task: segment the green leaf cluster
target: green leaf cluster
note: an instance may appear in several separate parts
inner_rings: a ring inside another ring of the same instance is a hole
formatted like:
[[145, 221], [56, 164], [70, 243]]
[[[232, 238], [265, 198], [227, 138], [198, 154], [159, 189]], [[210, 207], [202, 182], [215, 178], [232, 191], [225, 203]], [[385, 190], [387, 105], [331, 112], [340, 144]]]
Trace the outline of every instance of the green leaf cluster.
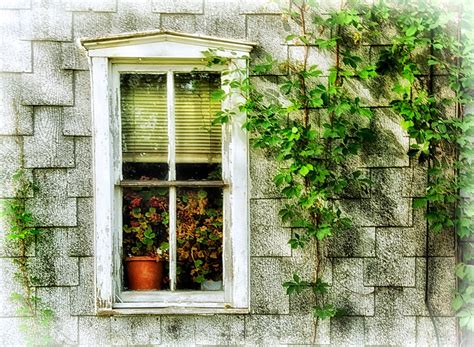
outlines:
[[[347, 161], [373, 140], [375, 135], [370, 124], [373, 111], [348, 89], [349, 82], [357, 81], [363, 84], [370, 84], [372, 79], [395, 81], [390, 108], [401, 117], [401, 125], [410, 137], [410, 147], [406, 155], [426, 169], [428, 180], [426, 191], [413, 201], [413, 207], [423, 209], [431, 232], [452, 232], [454, 228], [460, 238], [468, 238], [474, 235], [474, 202], [465, 197], [474, 194], [474, 176], [468, 168], [474, 164], [474, 116], [459, 117], [460, 107], [472, 105], [473, 99], [469, 92], [474, 88], [474, 36], [473, 31], [474, 15], [465, 9], [453, 14], [427, 0], [394, 2], [379, 1], [374, 6], [355, 1], [346, 1], [344, 6], [326, 16], [322, 16], [315, 1], [298, 0], [283, 15], [300, 27], [299, 32], [287, 36], [286, 41], [303, 49], [303, 59], [278, 62], [268, 55], [253, 71], [257, 76], [278, 69], [285, 75], [279, 78], [279, 91], [271, 93], [261, 90], [250, 82], [245, 87], [239, 111], [247, 113], [248, 119], [244, 126], [252, 135], [253, 145], [264, 150], [279, 163], [280, 169], [273, 179], [286, 201], [280, 212], [281, 221], [294, 228], [289, 242], [292, 248], [301, 248], [316, 242], [319, 262], [316, 266], [315, 279], [303, 280], [295, 274], [292, 280], [284, 283], [288, 294], [298, 294], [307, 289], [314, 289], [321, 277], [321, 242], [350, 226], [350, 221], [337, 205], [337, 200], [355, 186], [362, 191], [367, 190], [371, 182], [358, 171], [347, 173]], [[460, 265], [457, 272], [461, 285], [453, 305], [459, 315], [461, 326], [474, 330], [473, 274], [474, 251], [469, 250], [469, 255]], [[328, 71], [328, 78], [323, 78], [322, 68], [308, 63], [308, 57], [315, 48], [328, 51], [336, 56], [336, 62]], [[390, 44], [381, 49], [377, 57], [369, 63], [359, 53], [364, 44], [370, 44], [388, 35]], [[330, 304], [322, 302], [313, 308], [314, 316], [321, 319], [336, 316], [337, 310]], [[437, 91], [434, 77], [438, 74], [446, 74], [451, 94], [447, 96]], [[215, 120], [224, 124], [232, 118], [219, 113]], [[456, 118], [448, 113], [459, 105]]]

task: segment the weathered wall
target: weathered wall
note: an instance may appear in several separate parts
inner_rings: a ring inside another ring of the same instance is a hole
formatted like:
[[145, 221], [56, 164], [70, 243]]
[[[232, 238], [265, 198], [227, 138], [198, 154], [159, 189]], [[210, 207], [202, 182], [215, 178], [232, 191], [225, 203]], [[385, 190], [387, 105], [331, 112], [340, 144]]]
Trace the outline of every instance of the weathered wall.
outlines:
[[[152, 344], [307, 344], [312, 342], [313, 325], [308, 296], [288, 298], [281, 284], [297, 269], [310, 275], [314, 261], [311, 252], [292, 251], [287, 241], [292, 231], [280, 223], [277, 214], [281, 201], [270, 179], [277, 165], [256, 151], [251, 157], [251, 315], [118, 317], [113, 319], [94, 315], [93, 272], [94, 252], [92, 223], [91, 130], [88, 63], [85, 54], [75, 44], [75, 39], [132, 31], [159, 29], [250, 40], [259, 43], [255, 58], [266, 52], [281, 60], [298, 53], [299, 48], [286, 46], [283, 39], [292, 31], [291, 26], [283, 21], [276, 5], [263, 6], [263, 1], [185, 0], [1, 0], [0, 8], [0, 197], [7, 198], [12, 196], [10, 176], [23, 164], [41, 189], [27, 201], [46, 233], [41, 242], [30, 250], [35, 272], [39, 274], [38, 295], [46, 301], [57, 314], [56, 338], [64, 343], [77, 344], [125, 343]], [[367, 105], [377, 107], [372, 125], [378, 135], [376, 142], [365, 148], [357, 165], [364, 168], [374, 183], [370, 193], [345, 199], [342, 206], [354, 217], [355, 227], [348, 233], [338, 236], [330, 247], [331, 263], [326, 266], [327, 280], [332, 283], [331, 300], [346, 309], [347, 316], [319, 323], [316, 342], [325, 345], [434, 345], [435, 334], [424, 302], [425, 270], [428, 265], [429, 294], [442, 345], [454, 345], [456, 341], [456, 324], [449, 304], [455, 286], [453, 233], [426, 236], [426, 225], [421, 212], [412, 210], [412, 198], [423, 193], [425, 172], [405, 155], [410, 141], [399, 125], [399, 120], [387, 107], [387, 93], [376, 80], [371, 86], [354, 85], [354, 89]], [[21, 335], [15, 328], [20, 320], [8, 298], [17, 286], [12, 280], [12, 258], [16, 253], [2, 237], [0, 251], [0, 345], [21, 344]], [[371, 46], [365, 46], [360, 49], [367, 60], [375, 60], [383, 40]], [[333, 57], [326, 53], [313, 51], [314, 62], [324, 67], [333, 63]], [[254, 79], [265, 88], [273, 88], [280, 78], [276, 75]], [[425, 259], [425, 240], [430, 257]]]

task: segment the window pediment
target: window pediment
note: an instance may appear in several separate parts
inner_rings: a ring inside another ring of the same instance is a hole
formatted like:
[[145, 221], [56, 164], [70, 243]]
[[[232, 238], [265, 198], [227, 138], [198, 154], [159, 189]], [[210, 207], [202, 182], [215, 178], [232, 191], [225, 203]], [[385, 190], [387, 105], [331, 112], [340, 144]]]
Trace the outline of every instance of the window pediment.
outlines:
[[131, 33], [121, 34], [97, 38], [85, 38], [80, 40], [81, 45], [87, 50], [90, 57], [145, 58], [154, 58], [158, 57], [173, 58], [185, 57], [190, 58], [202, 58], [202, 52], [208, 49], [220, 49], [219, 55], [232, 57], [235, 58], [248, 55], [255, 45], [254, 43], [238, 40], [217, 38], [213, 37], [166, 31], [149, 31], [147, 32]]

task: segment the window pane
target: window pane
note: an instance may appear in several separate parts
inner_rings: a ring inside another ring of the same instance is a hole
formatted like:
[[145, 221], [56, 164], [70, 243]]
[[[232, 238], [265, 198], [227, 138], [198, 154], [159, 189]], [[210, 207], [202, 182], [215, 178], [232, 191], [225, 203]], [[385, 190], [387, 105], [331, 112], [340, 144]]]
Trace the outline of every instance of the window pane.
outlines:
[[223, 220], [222, 189], [218, 188], [194, 189], [179, 188], [177, 194], [177, 289], [193, 289], [218, 290], [222, 289], [222, 259], [223, 237]]
[[176, 174], [177, 180], [222, 180], [222, 170], [221, 165], [216, 163], [215, 164], [201, 163], [192, 164], [188, 163], [189, 164], [176, 164]]
[[[169, 194], [167, 188], [123, 188], [123, 249], [125, 274], [124, 283], [124, 287], [134, 290], [167, 289], [169, 281], [168, 273], [169, 225]], [[154, 258], [154, 267], [150, 270], [141, 270], [142, 273], [136, 276], [151, 277], [154, 273], [158, 273], [159, 277], [151, 281], [158, 287], [150, 287], [142, 288], [134, 285], [137, 280], [129, 276], [128, 269], [133, 266], [138, 266], [134, 258], [141, 256], [150, 256]], [[157, 267], [157, 260], [159, 263]], [[150, 271], [153, 273], [146, 273]]]
[[220, 102], [211, 100], [211, 94], [220, 88], [220, 75], [215, 73], [199, 72], [192, 73], [177, 73], [175, 76], [175, 115], [176, 137], [176, 161], [178, 164], [189, 163], [221, 163], [221, 147], [222, 127], [219, 125], [212, 125], [212, 121], [216, 113], [221, 110]]
[[137, 180], [148, 180], [152, 179], [167, 180], [168, 176], [168, 165], [165, 163], [140, 163], [124, 162], [122, 165], [123, 175], [124, 179]]
[[167, 107], [166, 76], [154, 74], [121, 74], [120, 79], [121, 114], [122, 136], [122, 145], [123, 161], [131, 163], [145, 162], [148, 163], [167, 163], [168, 138], [167, 121]]

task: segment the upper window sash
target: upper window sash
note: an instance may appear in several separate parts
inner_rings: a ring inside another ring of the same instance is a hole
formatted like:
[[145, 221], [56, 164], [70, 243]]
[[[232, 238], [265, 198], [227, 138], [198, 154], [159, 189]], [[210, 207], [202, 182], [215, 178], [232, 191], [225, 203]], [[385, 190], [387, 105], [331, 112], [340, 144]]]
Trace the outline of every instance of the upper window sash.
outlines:
[[[200, 65], [196, 63], [176, 66], [155, 64], [156, 65], [128, 64], [112, 64], [113, 74], [113, 89], [115, 94], [113, 108], [118, 115], [116, 118], [116, 123], [121, 125], [120, 88], [120, 74], [158, 74], [166, 76], [167, 114], [168, 147], [167, 151], [168, 159], [168, 181], [176, 181], [176, 142], [177, 138], [176, 134], [175, 113], [175, 73], [210, 72], [215, 72], [220, 73], [227, 67], [223, 66], [207, 67], [202, 61]], [[224, 168], [229, 166], [222, 163], [223, 168], [222, 173], [222, 179], [228, 186], [229, 182], [228, 179], [229, 175]], [[122, 151], [120, 147], [116, 156], [122, 163]], [[225, 138], [225, 131], [222, 131], [221, 142], [223, 144], [229, 140]], [[124, 181], [121, 169], [117, 178], [120, 182]], [[222, 144], [221, 149], [221, 156], [223, 162], [226, 158], [222, 156], [224, 149]], [[120, 127], [119, 139], [122, 139], [121, 126]], [[224, 78], [221, 75], [221, 86]]]

